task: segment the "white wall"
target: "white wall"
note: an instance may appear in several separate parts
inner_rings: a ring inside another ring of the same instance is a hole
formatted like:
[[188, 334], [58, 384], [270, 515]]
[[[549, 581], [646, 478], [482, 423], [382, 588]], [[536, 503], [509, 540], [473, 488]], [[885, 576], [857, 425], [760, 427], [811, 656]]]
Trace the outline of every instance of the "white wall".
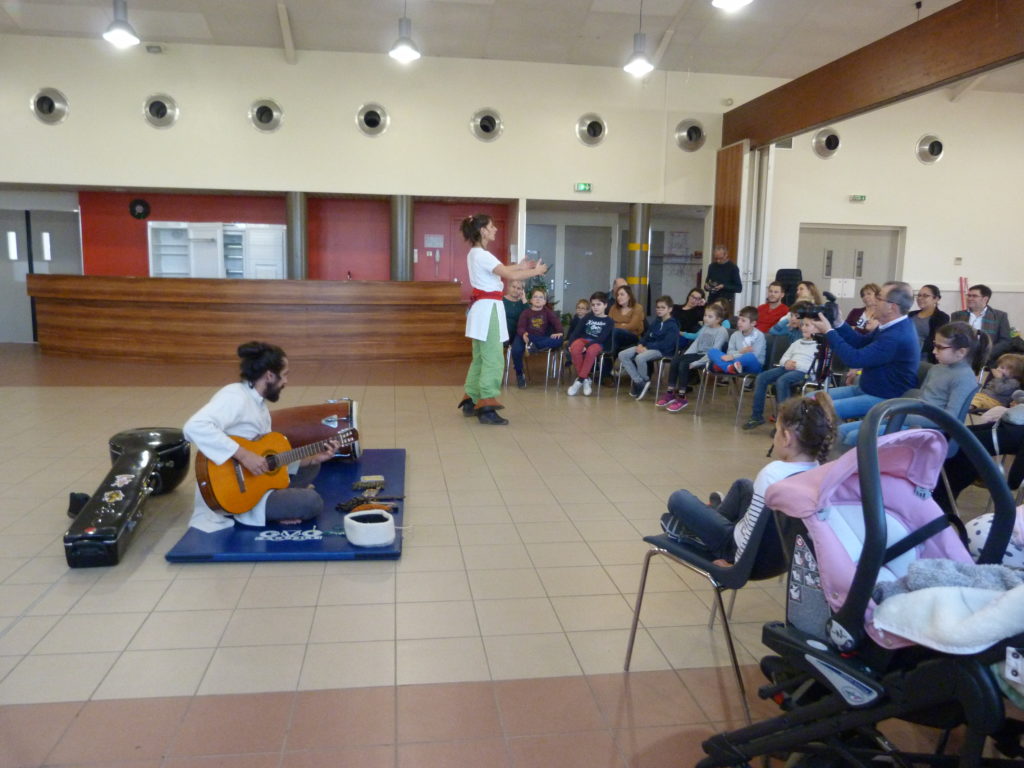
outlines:
[[[1010, 311], [1012, 325], [1024, 326], [1024, 194], [1024, 154], [1019, 149], [1024, 130], [1024, 95], [971, 91], [954, 104], [945, 88], [834, 125], [841, 137], [841, 148], [831, 159], [821, 160], [811, 152], [812, 132], [794, 138], [792, 150], [775, 151], [766, 259], [769, 276], [779, 267], [795, 266], [800, 223], [906, 227], [903, 278], [915, 286], [932, 282], [948, 294], [941, 305], [948, 311], [960, 308], [956, 292], [959, 276], [967, 276], [971, 283], [987, 283], [995, 293], [991, 304]], [[937, 135], [945, 144], [945, 155], [934, 165], [923, 165], [915, 156], [916, 143], [925, 133]], [[849, 203], [849, 195], [866, 194], [866, 203]]]
[[[119, 53], [102, 41], [0, 36], [0, 146], [6, 147], [0, 182], [200, 189], [329, 192], [550, 199], [571, 199], [574, 182], [592, 182], [591, 200], [707, 204], [712, 200], [715, 151], [719, 143], [724, 98], [740, 102], [775, 87], [781, 80], [660, 72], [638, 82], [618, 69], [508, 62], [425, 58], [406, 68], [384, 55], [302, 52], [294, 67], [285, 63], [279, 50], [173, 45], [159, 56], [136, 49]], [[43, 85], [61, 90], [71, 102], [68, 119], [57, 127], [41, 124], [27, 106]], [[161, 92], [171, 95], [181, 107], [180, 121], [170, 129], [154, 129], [142, 119], [145, 98]], [[260, 133], [248, 123], [247, 112], [254, 99], [273, 98], [284, 108], [283, 126], [273, 134]], [[391, 127], [380, 137], [366, 138], [355, 128], [355, 112], [368, 100], [382, 104], [391, 114]], [[672, 129], [685, 117], [701, 119], [710, 137], [697, 153], [683, 153], [672, 142]], [[479, 142], [468, 130], [472, 114], [484, 106], [499, 110], [505, 125], [504, 134], [492, 143]], [[599, 113], [609, 125], [604, 143], [586, 148], [574, 136], [575, 121], [585, 112]]]

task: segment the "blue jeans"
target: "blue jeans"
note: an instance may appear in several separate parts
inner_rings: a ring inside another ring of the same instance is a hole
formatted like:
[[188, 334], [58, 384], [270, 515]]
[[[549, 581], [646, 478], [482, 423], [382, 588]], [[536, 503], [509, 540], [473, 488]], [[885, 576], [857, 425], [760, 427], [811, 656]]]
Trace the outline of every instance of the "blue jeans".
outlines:
[[782, 367], [776, 367], [759, 373], [756, 379], [751, 417], [752, 420], [763, 420], [765, 403], [768, 387], [774, 383], [777, 402], [779, 405], [792, 395], [792, 389], [804, 381], [807, 375], [803, 372], [798, 370], [787, 370]]
[[743, 373], [757, 373], [762, 370], [763, 364], [754, 353], [746, 353], [736, 356], [734, 360], [730, 361], [723, 361], [722, 358], [725, 354], [718, 349], [711, 349], [706, 353], [713, 365], [716, 365], [723, 371], [734, 362], [739, 362], [743, 369]]
[[830, 389], [829, 393], [834, 403], [836, 412], [840, 420], [854, 419], [861, 418], [876, 404], [886, 399], [864, 393], [858, 385], [854, 385]]
[[638, 384], [648, 380], [648, 363], [656, 361], [664, 356], [659, 350], [647, 349], [641, 353], [636, 352], [638, 347], [634, 346], [620, 352], [618, 356], [621, 368], [627, 373], [633, 382]]
[[734, 482], [717, 509], [710, 507], [687, 490], [678, 490], [671, 495], [667, 504], [669, 513], [679, 519], [685, 527], [699, 538], [700, 542], [709, 554], [716, 558], [731, 559], [736, 550], [733, 530], [737, 522], [743, 517], [753, 498], [753, 485], [749, 479], [739, 479]]
[[[516, 335], [511, 342], [511, 355], [514, 368], [517, 376], [523, 374], [523, 363], [526, 344], [521, 335]], [[563, 339], [553, 339], [547, 336], [540, 336], [534, 337], [530, 336], [530, 341], [538, 350], [543, 349], [556, 349], [561, 347]]]
[[[859, 433], [862, 421], [855, 421], [839, 425], [837, 442], [845, 446], [855, 446], [859, 438]], [[923, 428], [939, 429], [939, 427], [925, 417], [915, 414], [906, 416], [902, 429]], [[884, 434], [888, 422], [884, 420], [879, 426], [878, 435]]]

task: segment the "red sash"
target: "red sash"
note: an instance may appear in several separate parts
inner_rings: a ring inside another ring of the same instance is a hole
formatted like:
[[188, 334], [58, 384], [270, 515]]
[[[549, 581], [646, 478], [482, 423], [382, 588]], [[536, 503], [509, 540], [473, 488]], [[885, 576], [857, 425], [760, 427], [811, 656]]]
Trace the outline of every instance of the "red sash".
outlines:
[[473, 288], [471, 296], [471, 304], [478, 300], [483, 299], [502, 300], [503, 296], [502, 291], [496, 291], [488, 292]]

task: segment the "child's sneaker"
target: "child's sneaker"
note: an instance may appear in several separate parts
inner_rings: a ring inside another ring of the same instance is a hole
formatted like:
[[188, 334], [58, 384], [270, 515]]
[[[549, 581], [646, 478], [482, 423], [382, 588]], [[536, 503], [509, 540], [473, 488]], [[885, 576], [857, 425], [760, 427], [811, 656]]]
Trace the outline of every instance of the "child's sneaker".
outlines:
[[643, 399], [650, 387], [651, 383], [650, 379], [649, 379], [638, 385], [638, 394], [635, 396], [638, 401]]
[[728, 366], [725, 370], [726, 374], [734, 375], [739, 372], [738, 368], [738, 364], [734, 363]]
[[670, 512], [662, 513], [660, 520], [662, 529], [667, 536], [674, 541], [681, 543], [702, 543], [698, 537], [689, 529], [683, 524], [681, 520]]
[[675, 392], [671, 390], [667, 390], [656, 402], [655, 405], [660, 408], [667, 407], [675, 398]]
[[739, 374], [743, 374], [743, 368], [741, 362], [737, 361], [731, 367], [733, 368], [735, 373]]
[[522, 389], [526, 388], [527, 384], [526, 379], [524, 374], [520, 373], [521, 374], [516, 374], [517, 386], [518, 388]]
[[593, 390], [591, 381], [589, 378], [584, 380], [583, 385], [583, 395], [588, 397], [592, 395]]
[[688, 404], [688, 400], [684, 397], [675, 399], [666, 406], [666, 410], [671, 413], [676, 413], [684, 409]]
[[576, 396], [580, 391], [583, 385], [581, 381], [577, 379], [568, 389], [567, 394], [570, 396]]

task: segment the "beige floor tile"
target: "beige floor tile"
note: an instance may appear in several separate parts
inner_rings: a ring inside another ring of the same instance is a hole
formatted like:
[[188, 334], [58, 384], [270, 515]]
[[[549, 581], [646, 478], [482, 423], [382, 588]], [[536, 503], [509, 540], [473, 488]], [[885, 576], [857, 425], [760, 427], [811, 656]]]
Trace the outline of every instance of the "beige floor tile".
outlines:
[[472, 600], [462, 601], [428, 602], [422, 603], [400, 603], [396, 605], [396, 636], [398, 640], [478, 636], [480, 632]]
[[[689, 589], [679, 576], [668, 564], [654, 559], [648, 571], [644, 592], [682, 591]], [[638, 564], [626, 565], [603, 565], [606, 571], [616, 584], [620, 591], [632, 599], [638, 590], [642, 567]]]
[[509, 516], [516, 524], [531, 523], [565, 522], [569, 519], [561, 506], [555, 503], [521, 504], [508, 504], [507, 508]]
[[482, 641], [480, 637], [453, 638], [402, 640], [397, 642], [397, 662], [396, 681], [398, 685], [485, 680], [491, 679]]
[[156, 612], [149, 615], [128, 646], [128, 650], [147, 650], [201, 648], [216, 647], [232, 614], [230, 610], [213, 610], [211, 611], [178, 611]]
[[483, 641], [486, 649], [488, 662], [493, 679], [509, 679], [568, 676], [580, 674], [581, 668], [565, 635], [558, 633], [484, 637]]
[[[245, 562], [212, 562], [210, 563], [192, 563], [180, 565], [164, 564], [176, 574], [176, 581], [201, 580], [247, 580], [253, 573], [256, 564]], [[177, 542], [176, 531], [171, 531], [167, 536], [172, 540]], [[163, 560], [162, 553], [157, 562]], [[184, 534], [184, 528], [180, 533]]]
[[[736, 592], [736, 598], [732, 613], [733, 620], [737, 622], [757, 622], [780, 621], [785, 619], [785, 608], [763, 590], [751, 585]], [[701, 600], [710, 608], [715, 596], [712, 591], [698, 593]], [[727, 607], [732, 593], [727, 591], [723, 596]]]
[[34, 647], [52, 628], [61, 617], [55, 616], [41, 616], [37, 617], [23, 617], [19, 619], [7, 619], [0, 623], [3, 629], [0, 633], [0, 656], [20, 656], [30, 653]]
[[193, 649], [130, 651], [122, 653], [93, 696], [94, 699], [141, 698], [167, 696], [190, 696], [195, 693], [214, 653], [212, 648]]
[[651, 547], [639, 538], [633, 541], [611, 541], [589, 542], [589, 546], [600, 563], [607, 566], [624, 565], [636, 566], [638, 575], [644, 556]]
[[[326, 574], [323, 579], [317, 605], [374, 604], [394, 602], [396, 577], [393, 572], [366, 573], [354, 573]], [[431, 550], [440, 548], [428, 548]]]
[[453, 518], [458, 525], [507, 524], [512, 522], [511, 518], [506, 507], [499, 501], [498, 503], [480, 504], [452, 504], [452, 510]]
[[213, 656], [197, 691], [197, 695], [229, 694], [295, 690], [306, 649], [304, 645], [240, 647], [218, 649]]
[[237, 646], [280, 645], [304, 644], [308, 641], [315, 608], [308, 607], [235, 609], [220, 642], [220, 647]]
[[535, 568], [525, 568], [523, 569], [508, 569], [478, 570], [467, 572], [474, 600], [512, 598], [544, 597], [546, 593]]
[[431, 547], [411, 548], [404, 550], [396, 565], [396, 571], [401, 572], [447, 571], [458, 570], [464, 568], [462, 552], [459, 546], [432, 546]]
[[155, 608], [158, 611], [176, 611], [230, 609], [234, 609], [246, 585], [247, 579], [231, 578], [209, 580], [201, 579], [177, 580], [171, 584]]
[[617, 520], [624, 519], [624, 515], [618, 506], [607, 500], [602, 500], [595, 502], [578, 503], [575, 499], [568, 501], [563, 501], [560, 505], [570, 520], [574, 521], [587, 520]]
[[509, 544], [494, 544], [469, 546], [463, 545], [462, 550], [466, 568], [468, 571], [477, 570], [525, 568], [531, 566], [531, 559], [526, 547], [520, 542]]
[[396, 660], [395, 643], [389, 639], [385, 641], [325, 643], [312, 645], [307, 649], [298, 684], [299, 690], [311, 690], [394, 685]]
[[49, 584], [35, 584], [0, 585], [0, 616], [17, 617], [31, 608], [46, 592]]
[[311, 606], [316, 605], [322, 577], [318, 576], [285, 576], [266, 578], [251, 577], [246, 586], [238, 603], [239, 608], [262, 608], [296, 606]]
[[325, 570], [325, 561], [299, 561], [295, 562], [285, 561], [272, 561], [270, 562], [257, 562], [253, 564], [252, 577], [256, 579], [303, 576], [307, 577], [322, 576]]
[[482, 545], [507, 544], [520, 544], [521, 540], [516, 526], [511, 523], [460, 523], [457, 527], [459, 542], [462, 547]]
[[583, 538], [575, 525], [567, 520], [559, 521], [535, 522], [524, 522], [516, 523], [516, 527], [523, 542], [528, 544], [541, 543], [581, 542]]
[[588, 542], [611, 541], [633, 541], [640, 536], [636, 528], [625, 520], [576, 520], [575, 525], [582, 535], [584, 540]]
[[598, 562], [592, 551], [585, 542], [535, 542], [526, 545], [533, 565], [538, 568], [578, 566], [596, 566]]
[[164, 594], [171, 582], [167, 580], [161, 581], [116, 582], [98, 582], [72, 607], [71, 614], [85, 613], [144, 612], [152, 611]]
[[[718, 667], [730, 665], [729, 655], [723, 632], [716, 626], [715, 630], [709, 630], [704, 626], [653, 627], [647, 630], [655, 642], [674, 668]], [[753, 664], [756, 660], [741, 646], [736, 647], [739, 664]]]
[[[585, 674], [591, 675], [622, 672], [628, 641], [628, 629], [571, 632], [567, 633], [568, 639]], [[630, 665], [630, 671], [643, 671], [667, 669], [671, 668], [665, 656], [643, 628], [639, 628], [634, 645]]]
[[406, 527], [403, 531], [403, 547], [440, 546], [457, 546], [459, 542], [456, 526], [447, 524], [427, 524], [422, 522], [416, 525]]
[[[0, 563], [21, 563], [20, 567], [8, 575], [4, 581], [5, 585], [40, 583], [53, 584], [69, 575], [69, 571], [65, 557], [55, 557], [16, 558], [0, 560]], [[75, 581], [96, 581], [100, 574], [85, 572], [82, 576], [76, 578]]]
[[309, 643], [333, 643], [363, 641], [393, 640], [395, 636], [395, 605], [389, 604], [330, 606], [320, 606], [316, 608], [309, 639]]
[[578, 567], [538, 568], [538, 574], [549, 596], [585, 595], [602, 594], [618, 594], [618, 590], [614, 583], [600, 566], [582, 566]]
[[619, 629], [630, 625], [632, 618], [632, 606], [620, 595], [582, 595], [572, 596], [551, 597], [551, 603], [565, 632], [596, 630]]
[[397, 602], [412, 602], [466, 600], [472, 600], [466, 570], [453, 571], [426, 572], [416, 573], [399, 573], [397, 577]]
[[125, 648], [149, 614], [143, 613], [125, 613], [123, 614], [93, 614], [69, 615], [61, 618], [45, 637], [32, 650], [33, 655], [45, 654], [88, 653], [108, 651], [121, 651]]
[[488, 490], [449, 490], [448, 493], [453, 509], [461, 507], [477, 507], [504, 506], [505, 500], [496, 487]]
[[563, 631], [550, 600], [544, 596], [535, 598], [517, 598], [494, 600], [477, 600], [475, 605], [480, 627], [482, 636], [549, 633]]
[[80, 701], [89, 699], [93, 692], [118, 658], [118, 653], [80, 653], [63, 655], [27, 656], [0, 682], [0, 704], [22, 704], [64, 701]]
[[422, 525], [449, 525], [454, 524], [454, 517], [450, 506], [412, 506], [410, 502], [406, 502], [404, 510], [404, 524], [413, 526]]
[[672, 592], [657, 592], [645, 593], [641, 609], [641, 621], [648, 627], [705, 625], [710, 617], [710, 606], [700, 598], [705, 594], [688, 591], [674, 591]]

